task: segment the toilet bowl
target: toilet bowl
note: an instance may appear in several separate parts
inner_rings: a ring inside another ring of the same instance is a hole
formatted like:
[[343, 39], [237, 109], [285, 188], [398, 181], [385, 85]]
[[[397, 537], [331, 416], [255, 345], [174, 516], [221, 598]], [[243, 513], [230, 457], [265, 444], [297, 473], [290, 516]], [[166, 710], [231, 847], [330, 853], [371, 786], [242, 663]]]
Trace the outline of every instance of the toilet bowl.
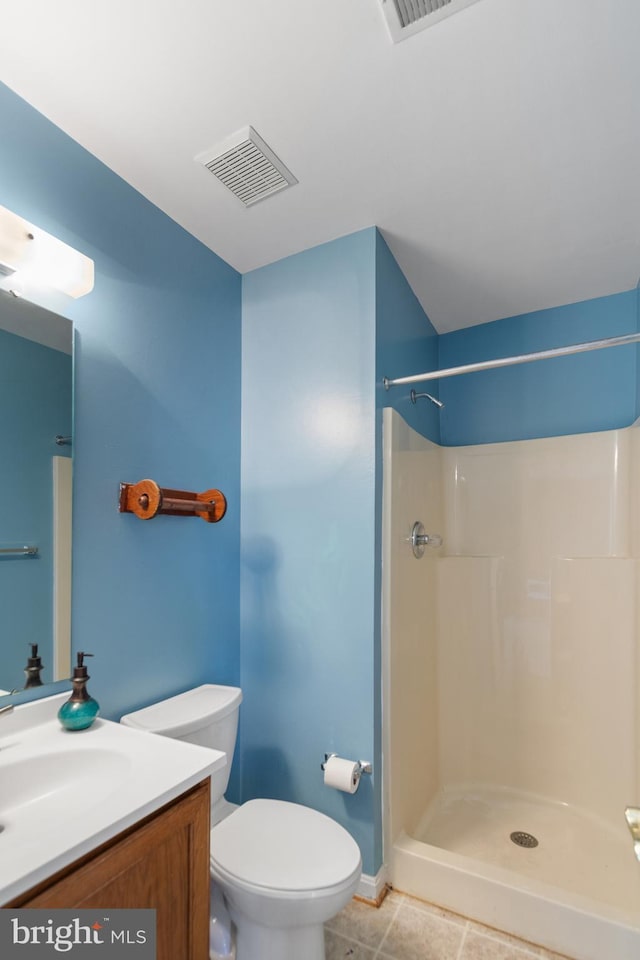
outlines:
[[325, 960], [323, 924], [345, 906], [356, 891], [361, 873], [361, 861], [358, 846], [348, 833], [333, 820], [307, 807], [284, 801], [257, 799], [244, 804], [211, 831], [211, 875], [223, 889], [229, 911], [237, 929], [237, 960], [256, 958], [263, 960]]
[[205, 685], [121, 718], [122, 723], [162, 735], [175, 737], [227, 752], [228, 763], [221, 777], [212, 776], [211, 878], [219, 884], [236, 929], [236, 960], [325, 960], [323, 924], [343, 908], [356, 892], [361, 873], [360, 850], [350, 834], [332, 819], [311, 808], [282, 800], [252, 799], [238, 807], [228, 803], [224, 797], [234, 750], [241, 693], [239, 688]]

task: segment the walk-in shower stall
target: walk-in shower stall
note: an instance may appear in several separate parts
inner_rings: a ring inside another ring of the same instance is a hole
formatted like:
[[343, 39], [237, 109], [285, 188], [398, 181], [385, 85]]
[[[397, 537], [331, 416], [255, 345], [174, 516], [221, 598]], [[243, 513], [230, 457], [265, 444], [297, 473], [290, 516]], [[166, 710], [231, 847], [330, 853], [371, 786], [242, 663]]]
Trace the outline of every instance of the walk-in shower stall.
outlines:
[[[640, 558], [640, 430], [637, 426], [599, 432], [463, 446], [439, 446], [412, 430], [397, 412], [384, 410], [383, 616], [385, 803], [385, 857], [393, 886], [580, 960], [631, 960], [640, 956], [640, 870], [625, 820], [625, 807], [640, 803], [640, 679], [638, 625]], [[422, 522], [427, 546], [414, 551], [411, 537], [416, 522]]]

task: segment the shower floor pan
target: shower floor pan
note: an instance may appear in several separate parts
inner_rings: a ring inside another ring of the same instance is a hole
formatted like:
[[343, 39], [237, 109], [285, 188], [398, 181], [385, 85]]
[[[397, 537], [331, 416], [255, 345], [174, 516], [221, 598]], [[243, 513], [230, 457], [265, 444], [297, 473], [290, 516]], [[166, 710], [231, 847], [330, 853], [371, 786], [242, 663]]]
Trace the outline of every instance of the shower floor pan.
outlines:
[[[505, 789], [468, 786], [463, 789], [442, 791], [428, 808], [412, 837], [403, 834], [394, 845], [391, 861], [392, 882], [395, 887], [580, 960], [636, 960], [640, 955], [640, 864], [636, 861], [622, 810], [620, 830], [573, 807]], [[524, 842], [538, 845], [521, 846], [511, 838], [524, 834]]]

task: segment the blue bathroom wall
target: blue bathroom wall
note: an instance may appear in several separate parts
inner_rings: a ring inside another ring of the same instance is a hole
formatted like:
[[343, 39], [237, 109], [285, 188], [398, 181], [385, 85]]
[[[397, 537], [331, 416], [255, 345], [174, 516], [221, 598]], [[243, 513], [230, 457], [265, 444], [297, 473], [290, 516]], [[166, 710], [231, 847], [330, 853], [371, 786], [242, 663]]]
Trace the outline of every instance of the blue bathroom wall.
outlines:
[[[263, 796], [301, 802], [334, 817], [351, 832], [361, 847], [365, 873], [374, 874], [380, 865], [379, 830], [376, 826], [380, 771], [374, 739], [378, 694], [374, 669], [376, 591], [375, 586], [375, 268], [376, 230], [368, 229], [248, 273], [243, 278], [241, 632], [243, 701], [240, 734], [243, 800]], [[349, 795], [324, 786], [320, 765], [325, 752], [374, 761], [374, 777], [365, 777], [356, 795]]]
[[[10, 90], [0, 84], [0, 124], [11, 134], [0, 137], [0, 203], [95, 259], [95, 290], [76, 302], [46, 296], [42, 305], [71, 317], [75, 327], [73, 646], [93, 653], [90, 688], [109, 718], [204, 681], [239, 682], [239, 511], [241, 299], [241, 276]], [[198, 491], [217, 486], [227, 495], [227, 516], [216, 526], [195, 518], [160, 517], [146, 522], [117, 512], [118, 485], [149, 477], [166, 486]]]
[[0, 472], [0, 550], [23, 545], [37, 546], [39, 554], [34, 558], [0, 554], [0, 609], [2, 640], [0, 644], [0, 688], [19, 688], [25, 684], [24, 669], [30, 652], [29, 643], [38, 643], [43, 665], [42, 679], [51, 680], [53, 659], [53, 480], [52, 457], [69, 455], [69, 448], [55, 444], [55, 435], [70, 436], [72, 427], [72, 361], [70, 355], [0, 329], [0, 445], [2, 465]]
[[[599, 431], [627, 426], [638, 417], [638, 347], [629, 345], [444, 379], [440, 383], [440, 397], [446, 403], [441, 415], [442, 441], [443, 445], [464, 445]], [[636, 289], [630, 291], [484, 324], [439, 336], [439, 368], [443, 369], [467, 363], [515, 355], [636, 332], [638, 328]]]
[[[413, 429], [435, 442], [440, 442], [440, 412], [436, 405], [426, 399], [419, 399], [414, 405], [410, 398], [411, 385], [384, 388], [383, 379], [409, 376], [438, 369], [438, 335], [413, 292], [384, 239], [378, 231], [376, 245], [376, 404], [381, 421], [381, 409], [387, 406], [393, 407]], [[427, 392], [439, 398], [439, 380], [413, 385], [417, 393]]]

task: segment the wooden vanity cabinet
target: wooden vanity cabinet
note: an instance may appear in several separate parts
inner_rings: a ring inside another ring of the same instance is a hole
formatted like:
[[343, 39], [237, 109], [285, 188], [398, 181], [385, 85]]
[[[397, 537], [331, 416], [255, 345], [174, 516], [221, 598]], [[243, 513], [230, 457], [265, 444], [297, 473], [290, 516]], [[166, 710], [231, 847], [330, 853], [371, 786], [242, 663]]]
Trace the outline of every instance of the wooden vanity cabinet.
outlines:
[[7, 904], [14, 907], [49, 908], [152, 908], [156, 909], [157, 960], [209, 960], [209, 839], [210, 783], [208, 779], [161, 809]]

